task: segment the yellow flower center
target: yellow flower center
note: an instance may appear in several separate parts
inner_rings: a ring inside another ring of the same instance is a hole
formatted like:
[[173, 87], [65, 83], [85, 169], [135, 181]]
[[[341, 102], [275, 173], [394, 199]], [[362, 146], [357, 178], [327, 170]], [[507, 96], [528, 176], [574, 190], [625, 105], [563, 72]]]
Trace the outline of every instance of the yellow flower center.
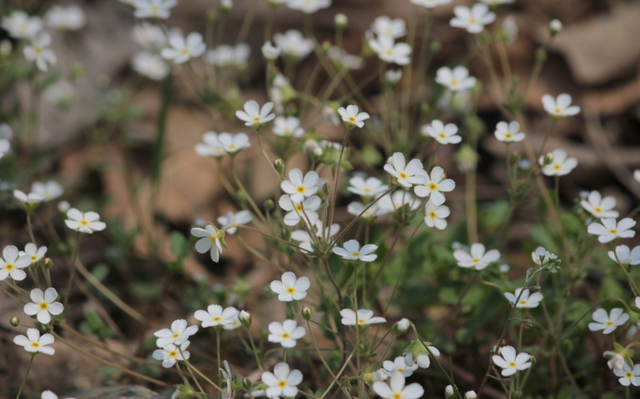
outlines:
[[613, 229], [609, 230], [609, 233], [612, 234], [617, 234], [618, 232], [618, 230], [616, 229]]
[[172, 358], [177, 357], [178, 353], [178, 352], [174, 350], [175, 351], [170, 351], [168, 354], [168, 356]]
[[285, 332], [285, 333], [282, 334], [282, 338], [284, 339], [288, 339], [290, 338], [290, 334]]
[[7, 263], [5, 267], [6, 270], [9, 271], [13, 271], [15, 269], [15, 265], [12, 263]]
[[430, 190], [433, 191], [437, 189], [437, 184], [433, 182], [431, 182], [428, 187], [429, 187]]
[[301, 194], [305, 192], [306, 190], [307, 189], [303, 186], [299, 186], [296, 188], [296, 192]]
[[90, 223], [86, 220], [84, 219], [79, 222], [80, 224], [80, 225], [84, 226], [88, 226], [89, 224]]
[[357, 257], [361, 256], [362, 255], [358, 252], [354, 252], [353, 254], [352, 252], [352, 256]]
[[522, 305], [527, 305], [528, 303], [528, 301], [526, 300], [521, 300], [520, 303]]
[[402, 397], [401, 393], [393, 393], [392, 398], [393, 399], [401, 399]]
[[460, 82], [456, 79], [452, 79], [454, 80], [451, 80], [450, 85], [453, 86], [458, 86]]
[[35, 348], [39, 348], [42, 346], [38, 343], [40, 342], [33, 342], [32, 341], [31, 346]]
[[513, 136], [511, 133], [507, 132], [506, 134], [505, 132], [505, 137], [506, 139], [510, 139], [514, 137]]
[[44, 310], [48, 309], [49, 305], [48, 303], [43, 301], [39, 304], [39, 308], [42, 310]]
[[510, 362], [509, 365], [509, 367], [513, 368], [517, 366], [518, 365], [514, 362]]
[[347, 119], [351, 122], [356, 122], [356, 118], [352, 116], [349, 116]]
[[562, 109], [560, 108], [555, 108], [554, 113], [556, 114], [560, 114], [562, 113]]
[[594, 210], [595, 213], [602, 213], [602, 208], [598, 207], [595, 207]]
[[34, 51], [37, 55], [41, 55], [43, 53], [43, 49], [39, 46], [34, 46]]
[[278, 387], [281, 388], [283, 388], [287, 386], [287, 382], [284, 380], [280, 380], [278, 383]]
[[438, 138], [439, 136], [440, 138], [445, 139], [447, 136], [443, 133], [442, 132], [438, 134]]
[[213, 318], [213, 321], [218, 322], [222, 321], [221, 320], [221, 317], [217, 316]]
[[609, 327], [614, 325], [614, 322], [612, 321], [607, 321], [606, 323], [607, 324], [605, 325]]
[[474, 263], [479, 263], [480, 261], [480, 259], [478, 258], [473, 258], [472, 261]]
[[37, 255], [32, 255], [31, 258], [32, 262], [35, 262], [37, 259]]
[[189, 50], [188, 48], [184, 48], [181, 50], [181, 54], [183, 55], [187, 55], [189, 54]]
[[478, 22], [477, 18], [473, 17], [469, 19], [469, 24], [474, 25], [472, 24], [477, 24]]
[[366, 322], [364, 319], [358, 319], [358, 324], [362, 324]]
[[393, 51], [392, 49], [388, 49], [387, 51], [386, 49], [386, 54], [389, 56], [393, 56]]
[[229, 149], [235, 149], [238, 147], [236, 145], [232, 144], [230, 146], [229, 144]]
[[296, 203], [295, 208], [298, 212], [302, 212], [303, 209], [301, 204], [297, 204]]
[[563, 167], [562, 166], [561, 164], [554, 164], [553, 167], [553, 169], [558, 170], [559, 170]]
[[437, 216], [435, 211], [430, 211], [429, 213], [429, 217], [432, 217], [430, 218], [435, 219]]
[[181, 335], [178, 333], [174, 333], [172, 336], [173, 339], [177, 338]]
[[256, 122], [261, 120], [261, 117], [259, 116], [257, 116], [253, 118], [253, 122]]
[[405, 179], [409, 176], [404, 172], [400, 172], [399, 174], [400, 178]]
[[217, 236], [213, 234], [212, 233], [209, 237], [211, 241], [215, 243], [217, 239]]
[[625, 375], [626, 378], [630, 378], [629, 379], [633, 377], [633, 373], [631, 372], [626, 372]]
[[155, 15], [159, 14], [160, 10], [159, 6], [152, 6], [150, 10], [152, 15]]
[[286, 292], [289, 294], [294, 294], [296, 291], [294, 287], [290, 287], [288, 288], [287, 288]]

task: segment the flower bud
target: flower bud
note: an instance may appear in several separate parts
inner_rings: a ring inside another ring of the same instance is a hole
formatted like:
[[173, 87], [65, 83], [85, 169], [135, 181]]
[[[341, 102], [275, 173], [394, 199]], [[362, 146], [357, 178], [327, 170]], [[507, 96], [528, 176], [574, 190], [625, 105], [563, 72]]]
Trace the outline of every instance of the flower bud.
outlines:
[[402, 77], [402, 72], [401, 68], [396, 70], [390, 70], [386, 71], [385, 76], [385, 80], [388, 85], [393, 86], [397, 84], [400, 80]]
[[252, 323], [252, 319], [250, 313], [244, 310], [242, 310], [239, 315], [238, 317], [242, 325], [246, 328], [250, 328], [250, 327]]
[[562, 22], [557, 19], [553, 19], [549, 24], [549, 32], [552, 37], [556, 36], [559, 33], [563, 30], [563, 26]]
[[437, 41], [433, 41], [430, 45], [430, 52], [434, 53], [440, 51], [440, 50], [442, 46], [441, 42]]
[[548, 153], [544, 155], [542, 164], [544, 164], [541, 166], [546, 166], [551, 164], [553, 162], [554, 158], [553, 154], [552, 153]]
[[345, 14], [341, 13], [335, 15], [334, 20], [335, 27], [338, 29], [345, 29], [348, 25], [348, 18]]
[[250, 392], [253, 384], [252, 385], [252, 381], [248, 378], [244, 378], [242, 381], [242, 386], [246, 391]]
[[447, 385], [447, 386], [445, 389], [445, 397], [446, 399], [450, 399], [454, 397], [454, 390], [452, 386], [453, 385]]
[[20, 319], [16, 316], [12, 316], [10, 319], [10, 324], [14, 327], [15, 327], [19, 326], [20, 322]]
[[313, 312], [310, 308], [305, 306], [302, 310], [302, 315], [305, 320], [309, 321], [311, 318], [313, 314]]
[[410, 322], [407, 318], [403, 318], [396, 323], [393, 328], [395, 333], [398, 335], [404, 334], [408, 329], [410, 326]]
[[218, 18], [218, 13], [213, 9], [208, 9], [205, 16], [208, 23], [212, 24], [216, 22]]
[[275, 61], [278, 57], [280, 54], [280, 50], [274, 46], [272, 44], [269, 40], [263, 44], [261, 51], [262, 50], [263, 57], [268, 61]]
[[269, 199], [265, 201], [263, 205], [266, 211], [269, 212], [274, 209], [274, 201], [271, 199]]
[[285, 169], [285, 162], [280, 158], [279, 158], [274, 161], [274, 167], [278, 173], [283, 173]]
[[471, 391], [466, 392], [464, 398], [467, 399], [476, 399], [477, 397], [477, 393], [476, 395], [475, 391], [471, 390]]
[[226, 13], [227, 13], [232, 9], [233, 5], [233, 0], [221, 0], [220, 4], [220, 8]]
[[44, 268], [47, 269], [51, 269], [53, 265], [52, 259], [47, 257], [47, 258], [44, 259], [43, 264]]

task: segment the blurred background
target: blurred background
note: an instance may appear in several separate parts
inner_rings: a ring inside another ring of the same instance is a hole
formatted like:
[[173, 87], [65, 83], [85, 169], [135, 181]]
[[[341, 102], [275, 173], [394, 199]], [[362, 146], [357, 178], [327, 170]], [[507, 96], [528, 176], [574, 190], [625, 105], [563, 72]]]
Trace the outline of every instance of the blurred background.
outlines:
[[[178, 70], [168, 114], [166, 152], [155, 208], [148, 205], [153, 192], [150, 176], [162, 85], [137, 75], [131, 68], [131, 58], [139, 49], [130, 36], [135, 20], [127, 6], [115, 0], [59, 1], [3, 0], [0, 13], [16, 7], [38, 15], [55, 4], [80, 4], [87, 15], [85, 28], [63, 35], [52, 32], [59, 63], [54, 67], [61, 78], [75, 77], [73, 95], [62, 108], [32, 93], [27, 84], [0, 80], [0, 123], [26, 107], [40, 114], [36, 132], [11, 165], [0, 165], [3, 205], [0, 214], [0, 244], [5, 245], [28, 242], [24, 213], [11, 198], [12, 188], [26, 189], [33, 180], [55, 179], [65, 187], [65, 199], [75, 207], [98, 210], [109, 226], [105, 234], [87, 236], [79, 258], [110, 288], [158, 327], [184, 315], [184, 297], [197, 298], [201, 295], [226, 296], [220, 285], [228, 285], [256, 315], [255, 331], [265, 327], [258, 320], [273, 320], [273, 303], [261, 304], [264, 288], [277, 272], [258, 262], [232, 237], [219, 265], [206, 256], [190, 255], [183, 260], [179, 277], [166, 272], [166, 264], [176, 261], [174, 230], [185, 234], [196, 219], [211, 221], [236, 206], [223, 189], [214, 161], [195, 155], [194, 148], [206, 130], [252, 133], [239, 122], [205, 106], [183, 81], [187, 78]], [[583, 190], [596, 190], [616, 198], [621, 215], [637, 206], [640, 189], [631, 174], [640, 164], [640, 2], [616, 0], [524, 0], [500, 9], [497, 24], [507, 15], [513, 15], [518, 36], [507, 48], [513, 75], [528, 76], [535, 62], [536, 50], [547, 38], [550, 19], [562, 20], [565, 29], [552, 43], [544, 68], [525, 99], [531, 142], [538, 149], [551, 122], [542, 109], [541, 97], [546, 94], [570, 93], [583, 112], [558, 124], [546, 148], [563, 148], [580, 162], [569, 178], [562, 180], [561, 197], [569, 207]], [[314, 14], [314, 31], [318, 40], [334, 40], [334, 15], [344, 12], [350, 20], [343, 40], [350, 54], [361, 51], [365, 31], [378, 15], [407, 19], [414, 10], [409, 0], [335, 0], [332, 7]], [[139, 382], [105, 368], [95, 373], [96, 363], [62, 346], [54, 358], [41, 359], [46, 366], [33, 371], [31, 392], [48, 388], [61, 393], [111, 383]], [[478, 200], [481, 213], [495, 199], [508, 199], [504, 145], [493, 138], [493, 128], [502, 118], [489, 89], [479, 99], [479, 115], [487, 130], [479, 143]], [[81, 292], [70, 316], [83, 332], [97, 335], [115, 349], [146, 357], [142, 341], [149, 331], [107, 305], [103, 310]], [[225, 22], [222, 43], [234, 43], [249, 8], [257, 6], [254, 23], [246, 39], [252, 50], [247, 69], [240, 72], [243, 97], [265, 103], [265, 64], [261, 54], [268, 6], [265, 0], [236, 0]], [[432, 34], [441, 45], [429, 73], [443, 65], [453, 66], [466, 57], [471, 44], [467, 32], [449, 27], [453, 6], [472, 2], [458, 1], [436, 9]], [[24, 372], [25, 360], [10, 343], [15, 331], [8, 323], [9, 315], [21, 313], [20, 305], [0, 295], [0, 386], [14, 389]], [[239, 156], [241, 178], [258, 203], [273, 197], [277, 183], [255, 144]], [[216, 18], [218, 3], [211, 0], [180, 0], [166, 25], [205, 33], [208, 18]], [[522, 206], [515, 215], [505, 249], [515, 269], [526, 269], [529, 253], [521, 251], [520, 240], [530, 236], [536, 213]], [[301, 13], [280, 6], [275, 14], [274, 32], [303, 28]], [[454, 147], [448, 146], [438, 152], [438, 162], [461, 187], [465, 181], [453, 158]], [[452, 212], [450, 224], [462, 219], [464, 190], [459, 189], [446, 198]], [[293, 86], [305, 87], [314, 68], [315, 56], [300, 63]], [[378, 69], [378, 60], [368, 58], [363, 69], [351, 72], [356, 83]], [[324, 137], [339, 141], [344, 130], [324, 123], [316, 129]], [[63, 230], [55, 204], [41, 210], [43, 225], [56, 218], [56, 228]], [[374, 106], [382, 105], [376, 80], [363, 90]], [[489, 83], [488, 73], [480, 61], [469, 64], [471, 75]], [[248, 232], [243, 237], [260, 248], [262, 239]], [[49, 249], [55, 266], [57, 253], [65, 248]], [[57, 277], [62, 285], [66, 280], [64, 267]], [[234, 364], [239, 373], [252, 372]], [[367, 143], [355, 140], [355, 145], [365, 147]], [[342, 221], [350, 217], [341, 209]], [[0, 40], [8, 36], [0, 29]], [[129, 337], [125, 344], [117, 337]], [[104, 315], [115, 321], [113, 326]]]

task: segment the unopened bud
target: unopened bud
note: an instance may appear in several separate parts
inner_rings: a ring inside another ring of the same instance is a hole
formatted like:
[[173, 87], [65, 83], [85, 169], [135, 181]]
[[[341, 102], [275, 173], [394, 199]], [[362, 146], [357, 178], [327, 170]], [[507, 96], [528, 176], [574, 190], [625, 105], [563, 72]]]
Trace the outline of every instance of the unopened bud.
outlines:
[[453, 385], [447, 385], [446, 389], [445, 387], [445, 392], [444, 394], [446, 399], [449, 399], [454, 397], [454, 390], [452, 386]]
[[553, 154], [552, 153], [548, 153], [543, 156], [543, 166], [545, 166], [549, 165], [553, 162], [554, 158]]
[[51, 269], [53, 265], [52, 259], [47, 257], [47, 258], [44, 259], [43, 264], [44, 268], [47, 269]]
[[338, 29], [345, 29], [348, 25], [348, 18], [345, 14], [341, 13], [335, 15], [334, 20], [335, 27]]
[[311, 318], [313, 314], [313, 312], [310, 308], [305, 306], [302, 311], [302, 315], [305, 320], [309, 321]]
[[232, 9], [233, 5], [233, 0], [221, 0], [220, 5], [221, 9], [226, 13], [230, 11]]
[[467, 399], [476, 399], [477, 397], [477, 393], [476, 395], [475, 391], [471, 390], [471, 391], [466, 392], [464, 398]]
[[242, 310], [239, 315], [238, 317], [242, 325], [247, 328], [251, 328], [250, 327], [252, 323], [252, 319], [250, 313], [245, 311], [246, 310]]
[[563, 26], [562, 22], [557, 19], [553, 19], [549, 24], [549, 30], [551, 37], [555, 36], [563, 30]]
[[437, 41], [433, 41], [430, 45], [430, 51], [433, 53], [440, 51], [440, 50], [442, 46], [441, 42]]
[[410, 322], [407, 318], [403, 318], [396, 323], [393, 328], [395, 333], [398, 335], [404, 334], [408, 329], [410, 326]]
[[20, 322], [20, 319], [16, 316], [12, 316], [10, 319], [10, 324], [14, 327], [15, 327], [19, 326]]
[[285, 162], [280, 158], [279, 158], [274, 161], [274, 167], [278, 173], [283, 173], [285, 169]]
[[274, 209], [274, 201], [271, 199], [269, 199], [265, 201], [263, 205], [266, 211], [268, 211], [268, 212]]
[[252, 381], [248, 378], [244, 378], [242, 381], [242, 385], [244, 389], [250, 392], [252, 387]]
[[66, 201], [62, 201], [58, 203], [58, 208], [59, 212], [64, 213], [66, 213], [70, 208], [70, 204]]

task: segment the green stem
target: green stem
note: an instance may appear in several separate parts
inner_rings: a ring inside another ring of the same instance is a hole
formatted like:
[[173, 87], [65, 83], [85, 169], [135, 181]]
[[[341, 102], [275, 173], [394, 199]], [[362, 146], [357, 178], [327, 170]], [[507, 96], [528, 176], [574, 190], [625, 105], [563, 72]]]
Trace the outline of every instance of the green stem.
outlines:
[[157, 194], [164, 154], [166, 139], [166, 129], [169, 104], [171, 100], [172, 90], [173, 73], [169, 73], [163, 83], [161, 98], [160, 109], [157, 121], [157, 132], [156, 141], [153, 154], [152, 177], [152, 181], [154, 188], [154, 199]]
[[29, 361], [28, 367], [24, 376], [17, 395], [15, 399], [19, 399], [23, 390], [25, 384], [30, 371], [33, 364], [34, 359], [36, 355], [35, 353], [31, 355], [30, 363]]

